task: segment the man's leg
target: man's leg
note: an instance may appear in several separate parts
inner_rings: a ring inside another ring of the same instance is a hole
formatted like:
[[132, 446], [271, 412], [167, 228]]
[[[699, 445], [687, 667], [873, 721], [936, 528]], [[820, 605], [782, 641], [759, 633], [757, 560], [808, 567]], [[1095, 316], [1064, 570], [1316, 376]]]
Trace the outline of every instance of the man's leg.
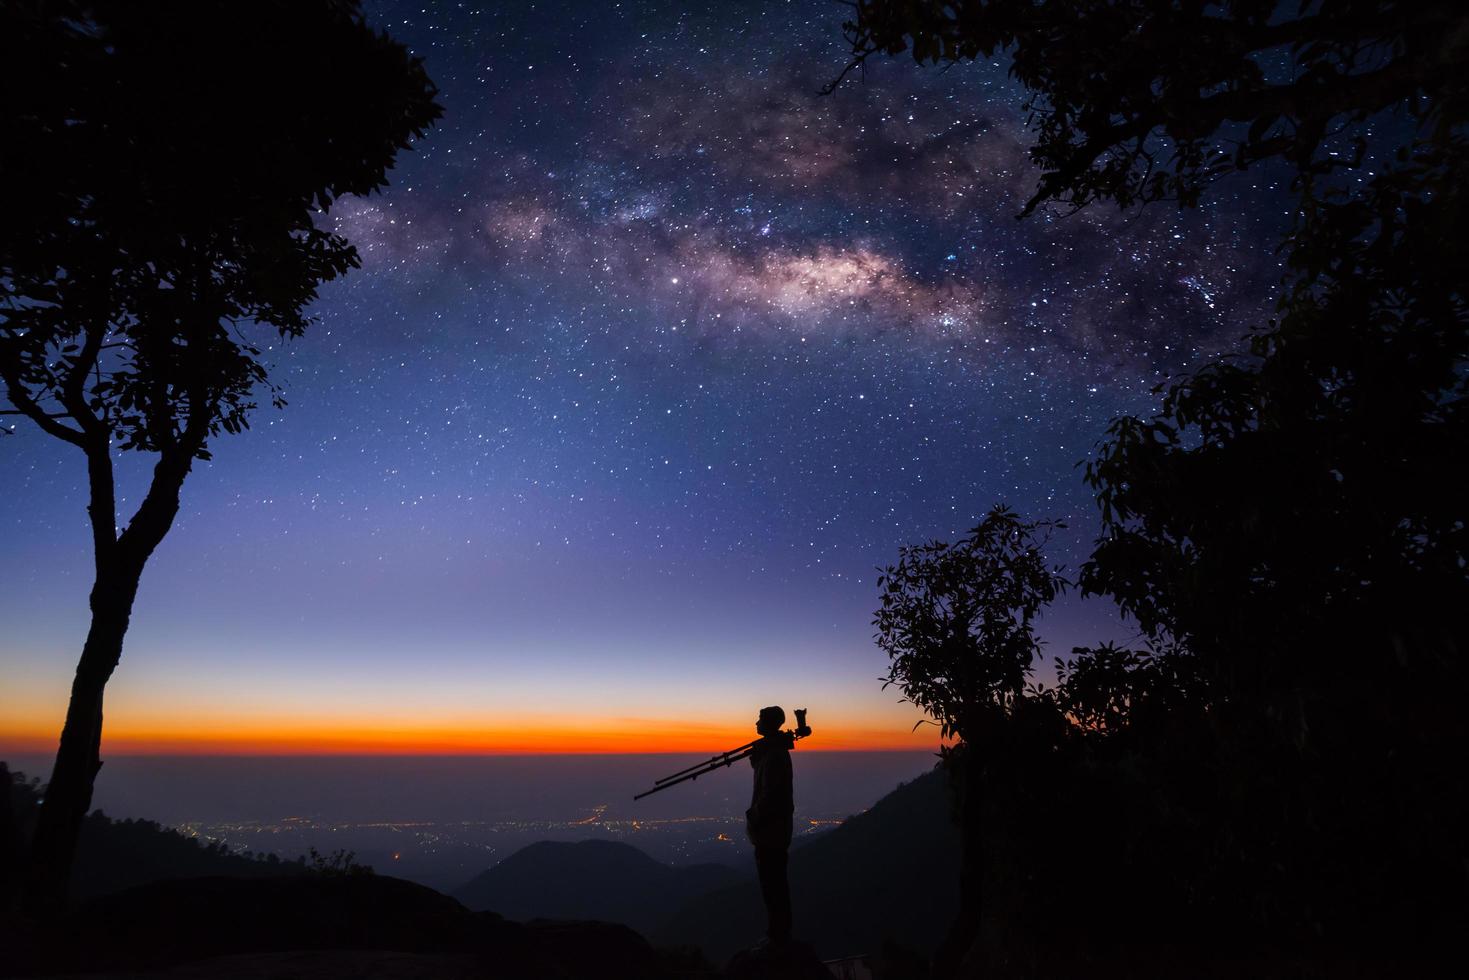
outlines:
[[788, 882], [788, 850], [783, 847], [756, 847], [755, 852], [756, 866], [762, 894], [767, 910], [768, 936], [772, 942], [785, 942], [791, 938], [792, 924], [791, 906]]

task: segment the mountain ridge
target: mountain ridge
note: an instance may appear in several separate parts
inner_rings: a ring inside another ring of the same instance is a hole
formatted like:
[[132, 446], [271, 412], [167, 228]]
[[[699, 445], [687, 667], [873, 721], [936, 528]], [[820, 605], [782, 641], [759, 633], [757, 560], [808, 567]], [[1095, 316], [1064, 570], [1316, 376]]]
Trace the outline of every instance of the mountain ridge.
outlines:
[[632, 845], [614, 841], [585, 840], [577, 842], [541, 841], [522, 848], [449, 893], [472, 911], [490, 911], [515, 920], [556, 919], [583, 919], [622, 923], [645, 933], [660, 926], [681, 904], [696, 896], [731, 885], [746, 877], [732, 868], [717, 864], [698, 864], [680, 867], [663, 864]]

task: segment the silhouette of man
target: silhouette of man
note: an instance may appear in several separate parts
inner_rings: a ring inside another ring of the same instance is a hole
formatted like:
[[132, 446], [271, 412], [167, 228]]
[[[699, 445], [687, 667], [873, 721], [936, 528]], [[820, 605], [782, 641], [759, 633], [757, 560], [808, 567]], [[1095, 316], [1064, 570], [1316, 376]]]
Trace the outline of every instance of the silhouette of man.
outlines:
[[786, 714], [778, 705], [762, 708], [755, 729], [762, 737], [756, 744], [750, 757], [754, 773], [752, 803], [746, 814], [748, 836], [753, 845], [758, 877], [768, 916], [767, 940], [773, 944], [786, 943], [791, 937], [791, 906], [787, 874], [788, 854], [793, 828], [793, 791], [790, 752], [794, 744], [794, 735], [781, 731]]

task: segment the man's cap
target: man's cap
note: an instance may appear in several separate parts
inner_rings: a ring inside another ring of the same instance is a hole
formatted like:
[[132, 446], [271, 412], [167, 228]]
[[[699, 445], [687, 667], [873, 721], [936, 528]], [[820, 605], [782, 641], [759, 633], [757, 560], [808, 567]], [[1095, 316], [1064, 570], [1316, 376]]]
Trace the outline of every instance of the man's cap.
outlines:
[[771, 720], [777, 725], [783, 724], [785, 720], [785, 713], [780, 706], [768, 706], [760, 709], [760, 717], [762, 721], [767, 720]]

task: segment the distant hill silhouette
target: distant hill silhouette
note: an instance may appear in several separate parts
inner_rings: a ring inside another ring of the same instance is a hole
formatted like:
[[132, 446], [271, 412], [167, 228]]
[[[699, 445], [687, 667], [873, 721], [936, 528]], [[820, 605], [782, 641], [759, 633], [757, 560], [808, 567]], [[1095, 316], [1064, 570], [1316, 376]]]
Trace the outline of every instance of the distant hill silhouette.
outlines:
[[492, 911], [511, 919], [591, 919], [626, 924], [646, 934], [662, 925], [681, 905], [696, 897], [741, 881], [745, 876], [722, 864], [699, 864], [680, 868], [663, 864], [631, 845], [610, 841], [588, 840], [574, 843], [542, 841], [521, 849], [452, 893], [469, 909]]
[[[871, 809], [791, 852], [790, 875], [797, 938], [810, 943], [824, 959], [878, 951], [886, 939], [931, 955], [948, 928], [958, 904], [959, 836], [950, 816], [951, 808], [945, 774], [936, 770], [903, 785], [877, 802]], [[691, 899], [649, 936], [658, 945], [695, 945], [718, 963], [757, 939], [764, 931], [764, 908], [756, 884], [745, 882]]]
[[[282, 860], [274, 855], [250, 855], [233, 852], [220, 842], [204, 842], [152, 821], [139, 819], [113, 820], [97, 809], [84, 819], [70, 893], [79, 901], [159, 880], [216, 875], [259, 877], [304, 873], [303, 862]], [[34, 780], [26, 781], [21, 773], [11, 774], [0, 762], [0, 778], [9, 783], [8, 820], [0, 817], [0, 879], [14, 880], [19, 874], [5, 875], [8, 865], [18, 864], [24, 852], [23, 842], [28, 840], [41, 797], [41, 786]]]

